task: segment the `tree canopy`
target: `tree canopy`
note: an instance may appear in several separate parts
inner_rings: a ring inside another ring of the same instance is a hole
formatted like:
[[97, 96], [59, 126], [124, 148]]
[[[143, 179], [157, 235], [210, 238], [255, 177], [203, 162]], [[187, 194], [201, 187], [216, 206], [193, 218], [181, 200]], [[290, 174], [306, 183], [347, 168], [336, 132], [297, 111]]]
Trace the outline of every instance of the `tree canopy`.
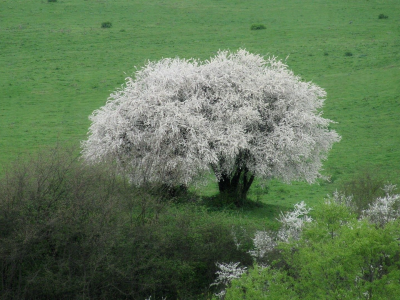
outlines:
[[84, 158], [88, 161], [116, 160], [121, 168], [130, 175], [133, 182], [138, 185], [150, 182], [160, 182], [169, 186], [187, 185], [203, 172], [212, 170], [216, 176], [221, 192], [227, 192], [239, 199], [244, 198], [255, 176], [266, 179], [274, 177], [287, 181], [304, 180], [311, 183], [321, 176], [320, 171], [322, 164], [334, 142], [340, 141], [339, 134], [327, 128], [332, 121], [322, 117], [322, 108], [326, 95], [325, 90], [310, 82], [305, 82], [293, 74], [284, 63], [273, 57], [266, 59], [243, 49], [236, 52], [220, 51], [213, 57], [205, 61], [190, 59], [170, 58], [148, 63], [136, 72], [134, 78], [127, 78], [126, 83], [122, 88], [112, 93], [105, 106], [93, 112], [87, 140], [82, 143]]

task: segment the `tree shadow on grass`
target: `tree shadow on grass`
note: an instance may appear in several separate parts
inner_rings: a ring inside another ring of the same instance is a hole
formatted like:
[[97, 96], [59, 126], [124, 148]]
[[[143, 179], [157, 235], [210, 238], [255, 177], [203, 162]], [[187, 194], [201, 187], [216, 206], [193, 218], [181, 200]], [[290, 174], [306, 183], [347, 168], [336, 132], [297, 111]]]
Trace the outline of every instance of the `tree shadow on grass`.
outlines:
[[237, 207], [230, 201], [228, 201], [219, 195], [212, 196], [207, 196], [199, 197], [198, 205], [202, 205], [209, 211], [223, 211], [240, 212], [250, 216], [254, 219], [267, 219], [274, 222], [278, 218], [280, 213], [288, 210], [287, 206], [276, 204], [267, 204], [263, 202], [250, 199], [246, 200], [241, 207]]

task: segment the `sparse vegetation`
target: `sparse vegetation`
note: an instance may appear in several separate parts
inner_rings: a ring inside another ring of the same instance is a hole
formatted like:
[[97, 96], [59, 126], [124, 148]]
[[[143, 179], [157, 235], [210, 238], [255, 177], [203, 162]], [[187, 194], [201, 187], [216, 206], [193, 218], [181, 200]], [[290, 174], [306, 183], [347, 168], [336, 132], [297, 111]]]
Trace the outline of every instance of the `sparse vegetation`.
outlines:
[[252, 30], [259, 30], [266, 29], [266, 26], [262, 24], [252, 24], [250, 28]]
[[362, 211], [366, 209], [376, 198], [384, 196], [384, 190], [385, 180], [378, 169], [374, 170], [369, 169], [365, 169], [362, 171], [360, 171], [350, 179], [344, 182], [339, 186], [339, 190], [343, 192], [346, 195], [352, 197], [352, 202], [354, 203], [354, 207], [357, 214], [361, 215]]
[[106, 22], [102, 22], [101, 27], [102, 28], [111, 28], [112, 27], [112, 23], [108, 21]]

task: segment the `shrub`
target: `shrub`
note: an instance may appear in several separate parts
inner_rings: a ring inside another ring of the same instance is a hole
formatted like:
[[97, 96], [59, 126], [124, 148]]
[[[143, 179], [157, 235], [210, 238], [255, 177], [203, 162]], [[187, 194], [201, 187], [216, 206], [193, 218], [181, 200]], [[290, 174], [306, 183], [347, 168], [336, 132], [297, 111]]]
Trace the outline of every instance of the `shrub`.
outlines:
[[251, 264], [251, 259], [249, 255], [238, 250], [231, 237], [229, 228], [210, 216], [200, 214], [191, 208], [184, 208], [180, 207], [161, 214], [157, 222], [131, 228], [126, 228], [121, 241], [115, 248], [115, 257], [112, 268], [116, 287], [120, 290], [127, 291], [132, 290], [132, 281], [138, 290], [133, 295], [135, 299], [151, 294], [153, 299], [160, 299], [165, 296], [169, 299], [186, 299], [208, 292], [209, 285], [213, 282], [217, 268], [214, 262], [223, 261], [239, 261], [246, 265]]
[[396, 185], [388, 184], [384, 188], [385, 196], [377, 198], [374, 202], [369, 205], [367, 209], [363, 211], [363, 217], [368, 219], [370, 222], [375, 224], [383, 228], [387, 223], [394, 221], [400, 217], [400, 194], [394, 194], [395, 188], [396, 190]]
[[251, 26], [251, 30], [259, 30], [266, 29], [265, 25], [261, 24], [252, 24]]
[[112, 23], [108, 21], [106, 22], [104, 22], [101, 24], [101, 28], [111, 28], [112, 27]]
[[48, 299], [53, 298], [64, 299], [71, 298], [80, 291], [84, 294], [94, 296], [104, 285], [103, 280], [107, 275], [107, 258], [110, 253], [118, 223], [115, 214], [118, 208], [114, 196], [117, 186], [110, 170], [103, 170], [98, 167], [89, 169], [78, 162], [77, 157], [72, 150], [62, 150], [58, 148], [40, 153], [37, 157], [19, 161], [12, 165], [0, 182], [0, 275], [2, 284], [0, 299]]
[[[232, 280], [226, 291], [226, 299], [373, 299], [396, 299], [400, 291], [399, 279], [400, 271], [400, 263], [398, 237], [400, 236], [399, 219], [393, 218], [383, 226], [378, 226], [365, 220], [358, 220], [354, 214], [349, 213], [346, 204], [334, 201], [326, 201], [314, 210], [314, 220], [305, 226], [300, 239], [277, 244], [280, 254], [272, 264], [266, 265], [257, 264], [245, 274], [238, 278]], [[388, 186], [386, 190], [392, 192], [394, 186]]]
[[345, 51], [345, 56], [353, 56], [352, 52], [348, 51], [346, 53]]
[[380, 15], [379, 13], [378, 19], [387, 19], [388, 17], [388, 16], [382, 13]]
[[252, 261], [249, 255], [238, 250], [231, 236], [231, 228], [220, 220], [193, 208], [168, 206], [166, 202], [142, 189], [133, 188], [127, 180], [116, 173], [113, 165], [88, 166], [80, 161], [75, 149], [66, 150], [56, 147], [29, 159], [13, 163], [0, 181], [0, 299], [73, 299], [78, 298], [101, 299], [143, 299], [151, 295], [153, 299], [193, 298], [207, 292], [215, 277], [216, 261], [239, 261], [248, 266]]
[[380, 171], [368, 169], [364, 169], [356, 174], [354, 177], [340, 185], [340, 190], [342, 190], [346, 196], [352, 196], [352, 204], [358, 216], [360, 216], [363, 210], [367, 209], [368, 206], [375, 201], [376, 198], [384, 196], [384, 181], [382, 177], [378, 175]]
[[57, 0], [48, 0], [48, 2], [57, 2]]

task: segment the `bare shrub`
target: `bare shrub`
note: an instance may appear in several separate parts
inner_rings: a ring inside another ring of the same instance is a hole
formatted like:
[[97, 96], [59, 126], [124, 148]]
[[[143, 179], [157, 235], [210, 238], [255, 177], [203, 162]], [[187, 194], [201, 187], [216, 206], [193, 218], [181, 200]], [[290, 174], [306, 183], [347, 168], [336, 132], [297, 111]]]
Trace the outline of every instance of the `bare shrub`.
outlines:
[[21, 159], [9, 167], [0, 180], [0, 299], [73, 299], [78, 298], [101, 299], [143, 299], [151, 295], [153, 299], [166, 299], [189, 298], [208, 292], [216, 271], [215, 261], [242, 261], [246, 266], [252, 262], [250, 256], [238, 250], [230, 235], [231, 228], [221, 221], [189, 207], [174, 207], [157, 193], [151, 193], [143, 187], [139, 189], [131, 185], [128, 179], [117, 173], [113, 165], [88, 165], [80, 161], [75, 148], [65, 149], [59, 146], [25, 159]]
[[356, 174], [353, 178], [345, 182], [340, 186], [339, 190], [343, 191], [346, 196], [352, 196], [352, 204], [354, 208], [356, 213], [360, 216], [363, 210], [367, 209], [367, 208], [376, 198], [384, 196], [384, 192], [382, 189], [384, 186], [384, 180], [379, 174], [381, 173], [377, 170], [365, 169]]

